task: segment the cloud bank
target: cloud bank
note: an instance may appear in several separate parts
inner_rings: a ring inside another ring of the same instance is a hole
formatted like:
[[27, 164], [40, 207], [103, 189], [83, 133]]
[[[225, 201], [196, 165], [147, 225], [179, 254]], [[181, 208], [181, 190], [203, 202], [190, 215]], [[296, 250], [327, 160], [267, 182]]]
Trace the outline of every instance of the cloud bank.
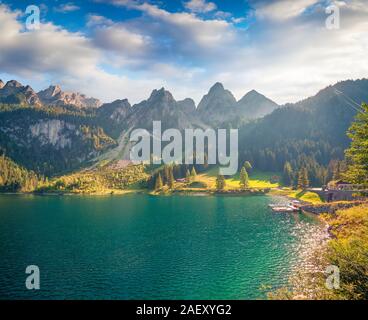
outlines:
[[[176, 98], [194, 97], [197, 102], [214, 82], [220, 81], [239, 98], [249, 90], [256, 89], [279, 103], [296, 101], [314, 93], [319, 89], [340, 80], [368, 77], [368, 66], [366, 62], [368, 37], [367, 6], [363, 0], [339, 1], [341, 24], [338, 30], [328, 30], [325, 26], [327, 15], [325, 11], [328, 2], [315, 0], [250, 1], [254, 12], [240, 20], [223, 14], [218, 5], [213, 2], [202, 0], [185, 1], [181, 10], [172, 12], [156, 4], [141, 1], [123, 0], [110, 0], [109, 3], [114, 10], [130, 10], [138, 13], [136, 18], [116, 20], [94, 13], [88, 13], [84, 30], [79, 32], [68, 31], [64, 26], [55, 25], [52, 21], [42, 23], [40, 30], [28, 31], [24, 28], [23, 14], [4, 5], [0, 5], [1, 50], [0, 55], [0, 67], [2, 74], [29, 79], [33, 85], [49, 82], [59, 83], [69, 89], [77, 90], [106, 101], [127, 97], [134, 103], [146, 98], [152, 89], [164, 86], [173, 92]], [[239, 26], [237, 22], [246, 21]]]

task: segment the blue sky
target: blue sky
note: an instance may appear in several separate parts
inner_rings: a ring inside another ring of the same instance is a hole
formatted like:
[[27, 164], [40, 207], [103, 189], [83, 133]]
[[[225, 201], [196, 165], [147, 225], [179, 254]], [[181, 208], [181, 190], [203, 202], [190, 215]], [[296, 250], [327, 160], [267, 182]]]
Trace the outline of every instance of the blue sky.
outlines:
[[[368, 77], [367, 53], [368, 13], [366, 0], [331, 1], [327, 0], [207, 0], [171, 0], [167, 1], [113, 0], [96, 0], [72, 1], [58, 0], [0, 1], [0, 80], [16, 79], [31, 85], [37, 91], [51, 84], [60, 84], [67, 90], [79, 91], [106, 101], [127, 97], [133, 104], [145, 99], [153, 89], [163, 86], [172, 92], [177, 99], [192, 97], [198, 102], [213, 83], [220, 81], [240, 99], [249, 90], [255, 89], [279, 103], [292, 102], [313, 94], [320, 88], [341, 80]], [[37, 30], [29, 30], [25, 28], [26, 15], [25, 10], [28, 5], [38, 5], [41, 13], [41, 27]], [[340, 28], [331, 30], [325, 27], [329, 15], [326, 10], [333, 3], [340, 13]]]
[[[23, 10], [30, 4], [38, 5], [42, 8], [44, 5], [45, 10], [43, 17], [45, 21], [51, 21], [66, 28], [71, 31], [77, 31], [84, 28], [89, 14], [98, 14], [114, 21], [123, 21], [140, 17], [142, 13], [138, 10], [122, 6], [116, 11], [116, 7], [112, 6], [110, 1], [77, 0], [73, 1], [55, 0], [36, 0], [32, 1], [16, 0], [11, 1], [0, 1], [3, 3], [8, 4], [11, 8]], [[251, 5], [245, 0], [235, 1], [223, 0], [207, 1], [198, 1], [198, 3], [214, 3], [217, 11], [222, 11], [231, 14], [231, 17], [243, 18], [252, 11]], [[170, 12], [181, 12], [186, 10], [185, 1], [178, 0], [158, 1], [151, 0], [149, 3], [156, 5]], [[211, 12], [216, 11], [212, 10], [208, 12], [200, 12], [203, 17], [212, 18]]]

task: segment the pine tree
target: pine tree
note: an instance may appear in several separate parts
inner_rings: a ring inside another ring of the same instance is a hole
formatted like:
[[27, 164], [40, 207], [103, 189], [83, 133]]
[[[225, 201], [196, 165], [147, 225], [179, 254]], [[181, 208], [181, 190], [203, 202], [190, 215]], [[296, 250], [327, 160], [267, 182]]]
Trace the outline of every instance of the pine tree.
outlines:
[[293, 172], [291, 164], [288, 162], [286, 162], [284, 166], [283, 177], [283, 183], [287, 186], [291, 186], [293, 183]]
[[171, 166], [169, 166], [168, 171], [168, 178], [167, 182], [169, 189], [173, 189], [174, 187], [174, 182], [175, 180], [173, 172], [173, 167]]
[[224, 189], [226, 185], [225, 179], [223, 175], [218, 175], [216, 181], [216, 189], [219, 190], [224, 190]]
[[248, 187], [249, 183], [249, 179], [248, 174], [244, 166], [241, 170], [240, 175], [240, 186], [244, 189]]
[[351, 140], [350, 148], [346, 150], [346, 156], [349, 164], [345, 176], [350, 182], [358, 184], [368, 184], [368, 116], [368, 104], [362, 104], [362, 111], [358, 113], [355, 120], [351, 126], [348, 131], [348, 135]]
[[162, 189], [163, 185], [162, 178], [161, 179], [161, 174], [159, 173], [156, 179], [155, 184], [155, 189], [156, 191]]
[[340, 180], [341, 176], [340, 163], [340, 161], [337, 161], [333, 171], [333, 180], [336, 181]]
[[303, 179], [302, 177], [303, 173], [301, 168], [298, 173], [297, 186], [298, 189], [303, 189]]
[[298, 175], [298, 188], [301, 189], [306, 189], [309, 185], [308, 170], [304, 167], [300, 169]]

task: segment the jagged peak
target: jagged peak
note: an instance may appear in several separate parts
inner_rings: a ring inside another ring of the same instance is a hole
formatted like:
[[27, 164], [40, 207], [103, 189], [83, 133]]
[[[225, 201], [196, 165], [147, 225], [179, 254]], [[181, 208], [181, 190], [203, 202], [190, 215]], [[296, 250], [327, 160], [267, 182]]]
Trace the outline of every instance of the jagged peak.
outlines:
[[217, 82], [210, 88], [209, 92], [220, 91], [224, 91], [225, 89], [222, 83], [218, 82]]
[[1, 90], [4, 86], [5, 85], [3, 81], [0, 79], [0, 88]]
[[165, 92], [165, 88], [163, 87], [160, 88], [162, 89], [154, 89], [151, 94], [151, 96], [159, 94]]
[[24, 87], [26, 91], [32, 92], [35, 93], [32, 87], [28, 85], [27, 85]]
[[48, 88], [43, 90], [37, 93], [43, 98], [51, 98], [58, 94], [62, 92], [62, 90], [60, 86], [58, 85], [50, 85]]
[[216, 82], [210, 89], [207, 95], [206, 96], [207, 98], [212, 97], [218, 98], [219, 97], [226, 97], [229, 99], [233, 100], [233, 103], [236, 103], [236, 100], [231, 91], [227, 90], [222, 83], [218, 82]]
[[128, 99], [118, 99], [109, 103], [106, 103], [101, 106], [102, 109], [107, 107], [116, 109], [119, 108], [131, 108], [131, 105]]
[[50, 85], [48, 89], [50, 90], [57, 91], [62, 91], [62, 89], [60, 85], [56, 84], [57, 85]]
[[149, 100], [155, 99], [159, 99], [166, 98], [174, 100], [173, 95], [163, 87], [160, 89], [154, 89], [151, 94]]
[[22, 87], [22, 84], [15, 80], [11, 80], [7, 82], [5, 86], [6, 87]]
[[118, 99], [112, 102], [112, 104], [119, 104], [117, 103], [124, 104], [129, 104], [130, 106], [129, 100], [126, 98], [122, 99]]
[[49, 105], [74, 105], [78, 107], [88, 107], [97, 108], [101, 106], [101, 102], [97, 99], [88, 97], [84, 94], [77, 92], [71, 92], [63, 91], [60, 85], [51, 85], [47, 88], [37, 93], [43, 103]]

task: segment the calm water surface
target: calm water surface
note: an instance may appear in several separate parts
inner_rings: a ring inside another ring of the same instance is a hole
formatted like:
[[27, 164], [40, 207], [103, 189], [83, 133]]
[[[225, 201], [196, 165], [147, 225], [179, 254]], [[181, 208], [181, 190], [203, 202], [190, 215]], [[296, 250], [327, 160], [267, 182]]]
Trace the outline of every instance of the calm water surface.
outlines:
[[[265, 297], [261, 285], [276, 287], [286, 284], [291, 269], [297, 262], [304, 245], [320, 231], [321, 227], [315, 219], [302, 215], [274, 214], [266, 207], [273, 199], [265, 196], [243, 197], [187, 197], [183, 196], [157, 197], [138, 195], [104, 197], [52, 196], [27, 196], [1, 195], [0, 203], [0, 299], [230, 299], [255, 299]], [[28, 291], [25, 287], [25, 270], [28, 265], [38, 265], [41, 273], [41, 291]]]

